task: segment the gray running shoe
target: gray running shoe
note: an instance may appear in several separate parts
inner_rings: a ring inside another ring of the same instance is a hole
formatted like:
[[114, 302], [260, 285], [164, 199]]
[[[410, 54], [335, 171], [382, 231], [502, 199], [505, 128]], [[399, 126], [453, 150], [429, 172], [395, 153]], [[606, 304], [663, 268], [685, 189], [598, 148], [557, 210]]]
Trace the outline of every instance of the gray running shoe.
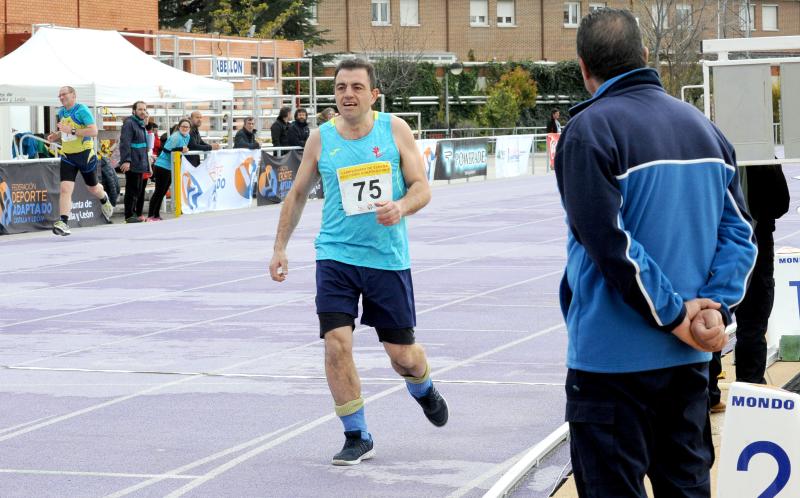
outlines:
[[101, 208], [103, 217], [105, 218], [107, 222], [111, 222], [111, 218], [113, 214], [114, 208], [114, 207], [110, 202], [108, 199], [105, 203], [101, 204]]
[[342, 450], [333, 457], [331, 464], [339, 466], [350, 466], [359, 464], [363, 460], [371, 459], [374, 455], [373, 440], [365, 440], [361, 438], [361, 431], [345, 431], [346, 440]]
[[448, 422], [449, 413], [448, 406], [445, 400], [438, 391], [435, 386], [431, 386], [427, 394], [420, 398], [415, 398], [422, 408], [425, 415], [432, 424], [438, 427], [444, 426]]
[[71, 234], [71, 231], [68, 225], [63, 220], [59, 220], [54, 223], [52, 230], [54, 234], [58, 235], [67, 236]]

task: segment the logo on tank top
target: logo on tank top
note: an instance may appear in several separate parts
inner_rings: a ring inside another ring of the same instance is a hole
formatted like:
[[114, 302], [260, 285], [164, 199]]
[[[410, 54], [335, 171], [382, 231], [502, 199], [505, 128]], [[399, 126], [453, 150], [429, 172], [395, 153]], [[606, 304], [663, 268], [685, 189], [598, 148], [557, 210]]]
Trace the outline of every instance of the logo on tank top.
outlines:
[[376, 157], [374, 158], [379, 158], [383, 156], [383, 152], [381, 152], [379, 147], [378, 146], [374, 146], [372, 150], [373, 154]]
[[332, 149], [329, 153], [330, 157], [334, 157], [340, 150], [341, 149], [337, 147], [337, 148]]

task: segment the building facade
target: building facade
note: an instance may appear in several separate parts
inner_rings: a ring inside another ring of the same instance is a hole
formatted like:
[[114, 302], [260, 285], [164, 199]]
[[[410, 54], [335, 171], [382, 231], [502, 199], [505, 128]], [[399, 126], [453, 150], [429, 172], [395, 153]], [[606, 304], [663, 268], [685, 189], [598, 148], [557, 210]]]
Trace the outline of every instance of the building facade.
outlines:
[[313, 21], [328, 31], [326, 36], [334, 42], [319, 49], [319, 53], [422, 54], [424, 59], [436, 61], [456, 58], [465, 61], [517, 60], [556, 61], [575, 58], [576, 31], [582, 17], [592, 10], [604, 7], [623, 8], [633, 10], [645, 33], [656, 31], [662, 34], [672, 34], [688, 23], [701, 31], [700, 39], [751, 36], [780, 36], [800, 34], [800, 0], [762, 0], [746, 2], [742, 0], [618, 0], [599, 1], [581, 0], [570, 1], [550, 0], [321, 0], [313, 13]]

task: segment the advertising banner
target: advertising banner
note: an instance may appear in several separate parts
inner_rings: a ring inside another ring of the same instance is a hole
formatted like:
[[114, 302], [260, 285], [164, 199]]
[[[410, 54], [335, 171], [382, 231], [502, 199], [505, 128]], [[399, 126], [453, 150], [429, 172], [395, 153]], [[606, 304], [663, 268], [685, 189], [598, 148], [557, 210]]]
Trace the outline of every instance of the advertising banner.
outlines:
[[554, 162], [557, 144], [561, 134], [555, 133], [548, 133], [546, 139], [546, 143], [548, 158], [549, 169], [552, 170], [554, 169]]
[[[259, 206], [279, 203], [285, 198], [292, 186], [302, 159], [302, 150], [292, 150], [278, 158], [266, 151], [262, 151], [262, 161], [258, 171], [257, 190], [257, 202]], [[322, 182], [317, 182], [309, 194], [308, 198], [323, 198]]]
[[257, 150], [237, 149], [225, 149], [210, 152], [197, 168], [192, 166], [184, 155], [182, 159], [181, 178], [182, 212], [186, 214], [244, 208], [251, 206], [252, 193], [261, 152]]
[[484, 138], [462, 140], [439, 140], [434, 179], [439, 180], [447, 180], [486, 175], [488, 152], [488, 140]]
[[495, 178], [504, 178], [525, 175], [528, 171], [528, 166], [533, 140], [533, 135], [505, 135], [497, 137], [495, 155]]
[[[60, 182], [58, 159], [0, 162], [0, 234], [9, 234], [52, 229], [52, 225], [59, 217]], [[107, 223], [102, 216], [99, 200], [89, 193], [80, 173], [76, 179], [72, 200], [72, 211], [70, 215], [69, 226], [74, 227], [90, 226]]]
[[437, 155], [437, 149], [438, 139], [422, 139], [416, 141], [417, 146], [422, 156], [427, 178], [430, 184], [434, 179], [434, 174]]

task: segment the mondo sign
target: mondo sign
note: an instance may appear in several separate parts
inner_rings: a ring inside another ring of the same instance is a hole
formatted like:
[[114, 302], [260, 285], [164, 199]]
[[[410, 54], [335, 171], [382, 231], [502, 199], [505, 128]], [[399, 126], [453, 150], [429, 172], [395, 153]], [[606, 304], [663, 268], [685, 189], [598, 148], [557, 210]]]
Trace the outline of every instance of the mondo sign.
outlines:
[[777, 497], [800, 497], [800, 433], [797, 428], [800, 424], [800, 395], [777, 389], [736, 382], [731, 385], [725, 418], [719, 467], [718, 496], [726, 498]]
[[235, 59], [219, 58], [214, 60], [214, 72], [216, 76], [244, 76], [244, 59]]

